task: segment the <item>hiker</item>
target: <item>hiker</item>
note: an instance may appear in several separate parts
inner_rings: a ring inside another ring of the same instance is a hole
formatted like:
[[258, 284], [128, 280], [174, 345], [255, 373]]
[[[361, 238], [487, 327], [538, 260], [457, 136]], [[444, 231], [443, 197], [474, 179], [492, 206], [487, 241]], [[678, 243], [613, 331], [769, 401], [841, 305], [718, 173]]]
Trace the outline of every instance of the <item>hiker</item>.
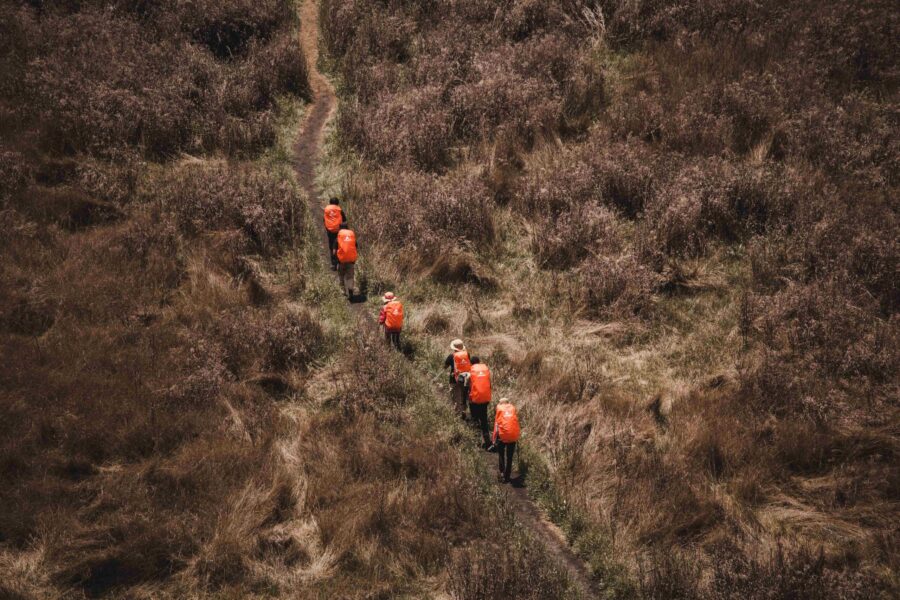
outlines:
[[450, 382], [453, 387], [454, 402], [458, 405], [463, 419], [465, 419], [466, 408], [468, 396], [469, 376], [471, 368], [471, 364], [468, 351], [465, 348], [463, 341], [459, 339], [456, 339], [451, 342], [451, 352], [445, 360], [445, 367], [450, 368]]
[[347, 223], [343, 222], [340, 226], [337, 236], [336, 247], [333, 252], [334, 257], [338, 263], [337, 269], [342, 290], [347, 295], [351, 303], [354, 299], [355, 283], [354, 275], [355, 271], [355, 265], [358, 255], [358, 251], [356, 238], [356, 234], [349, 228]]
[[331, 258], [331, 268], [333, 271], [337, 269], [338, 262], [335, 253], [337, 242], [337, 236], [342, 224], [346, 224], [346, 218], [340, 206], [338, 198], [331, 198], [328, 205], [324, 208], [324, 223], [328, 239], [328, 245]]
[[386, 292], [383, 297], [383, 305], [379, 317], [379, 324], [383, 327], [386, 341], [400, 351], [400, 334], [402, 329], [403, 319], [403, 305], [395, 296], [392, 292]]
[[487, 413], [489, 404], [491, 400], [491, 376], [489, 368], [476, 357], [472, 357], [471, 362], [469, 398], [469, 407], [472, 420], [479, 426], [482, 436], [482, 448], [487, 449], [490, 445], [490, 438]]
[[497, 450], [499, 458], [499, 476], [505, 484], [511, 481], [512, 461], [517, 442], [520, 436], [520, 427], [515, 407], [507, 398], [502, 398], [497, 405], [496, 409], [492, 441]]

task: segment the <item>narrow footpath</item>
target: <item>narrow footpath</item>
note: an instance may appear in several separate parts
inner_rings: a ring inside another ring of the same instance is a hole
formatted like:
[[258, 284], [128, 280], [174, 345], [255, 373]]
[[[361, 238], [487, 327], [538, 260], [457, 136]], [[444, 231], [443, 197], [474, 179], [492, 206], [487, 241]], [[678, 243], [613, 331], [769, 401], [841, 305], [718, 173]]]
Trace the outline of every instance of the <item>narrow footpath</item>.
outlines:
[[[315, 222], [322, 209], [318, 191], [315, 185], [315, 174], [319, 159], [325, 127], [333, 114], [337, 104], [334, 88], [325, 76], [318, 71], [318, 0], [305, 0], [301, 10], [301, 43], [307, 61], [312, 92], [312, 105], [305, 119], [294, 148], [294, 166], [297, 178], [307, 195], [309, 215]], [[549, 552], [566, 571], [584, 598], [600, 597], [586, 563], [579, 558], [568, 544], [562, 531], [548, 519], [528, 495], [527, 490], [523, 485], [506, 486], [508, 500], [520, 522], [530, 530], [536, 538], [544, 544]], [[368, 307], [366, 303], [351, 304], [360, 327], [376, 327], [375, 318], [365, 312]], [[496, 470], [496, 454], [481, 453], [481, 464], [490, 474]], [[316, 227], [320, 234], [320, 245], [327, 264], [329, 251], [324, 227]], [[437, 397], [447, 397], [447, 390], [435, 390]]]

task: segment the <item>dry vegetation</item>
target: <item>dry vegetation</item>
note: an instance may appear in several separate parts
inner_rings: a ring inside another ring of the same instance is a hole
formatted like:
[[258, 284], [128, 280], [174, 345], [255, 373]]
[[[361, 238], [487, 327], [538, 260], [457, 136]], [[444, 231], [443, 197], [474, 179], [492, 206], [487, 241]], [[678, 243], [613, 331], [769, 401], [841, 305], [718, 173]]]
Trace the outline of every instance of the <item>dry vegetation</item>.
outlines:
[[[439, 416], [425, 429], [412, 420], [411, 396], [433, 403], [394, 357], [367, 347], [336, 350], [352, 323], [332, 290], [306, 239], [311, 225], [285, 149], [309, 89], [293, 3], [285, 1], [36, 1], [0, 2], [0, 426], [0, 595], [4, 598], [383, 597], [455, 590], [467, 598], [486, 597], [476, 581], [448, 580], [447, 566], [487, 565], [530, 543], [452, 443], [461, 433], [445, 433]], [[531, 550], [513, 563], [533, 573], [533, 594], [565, 596], [567, 581], [539, 550]], [[491, 572], [491, 593], [514, 594], [515, 572]], [[357, 371], [325, 368], [332, 363], [358, 365]], [[508, 540], [503, 549], [492, 548], [490, 540]]]
[[325, 334], [306, 309], [263, 300], [263, 261], [292, 260], [284, 252], [300, 243], [306, 218], [298, 191], [272, 163], [222, 161], [255, 157], [275, 142], [278, 131], [276, 97], [306, 96], [308, 85], [292, 7], [286, 3], [62, 2], [4, 2], [0, 11], [2, 45], [0, 175], [3, 180], [0, 306], [2, 442], [0, 446], [0, 596], [30, 598], [120, 595], [128, 588], [143, 596], [232, 586], [248, 589], [274, 585], [292, 548], [266, 550], [302, 513], [291, 501], [298, 478], [277, 452], [281, 417], [265, 382], [282, 382], [281, 392], [292, 391], [312, 360], [326, 351]]
[[[336, 137], [341, 152], [356, 155], [344, 184], [357, 225], [371, 244], [365, 274], [370, 287], [399, 289], [413, 307], [417, 348], [442, 348], [448, 336], [464, 332], [507, 390], [523, 403], [528, 429], [558, 492], [574, 538], [586, 550], [620, 561], [646, 597], [845, 598], [888, 596], [897, 590], [900, 328], [898, 193], [897, 11], [890, 2], [837, 2], [456, 0], [452, 2], [323, 0], [324, 43], [343, 95]], [[590, 545], [597, 531], [606, 542]]]

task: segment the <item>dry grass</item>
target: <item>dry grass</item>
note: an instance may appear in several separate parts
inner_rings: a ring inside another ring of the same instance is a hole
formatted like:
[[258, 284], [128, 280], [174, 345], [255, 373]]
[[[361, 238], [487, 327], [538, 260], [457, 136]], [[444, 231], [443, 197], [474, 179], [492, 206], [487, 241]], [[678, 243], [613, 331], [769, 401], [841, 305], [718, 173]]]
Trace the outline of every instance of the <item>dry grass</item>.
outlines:
[[[849, 6], [840, 3], [568, 2], [517, 1], [498, 6], [472, 0], [446, 7], [439, 22], [429, 18], [435, 7], [388, 4], [371, 19], [358, 2], [324, 3], [328, 50], [342, 84], [347, 111], [336, 136], [355, 157], [344, 190], [368, 240], [366, 275], [373, 288], [398, 290], [414, 306], [415, 348], [435, 359], [450, 337], [465, 334], [470, 346], [493, 368], [501, 393], [518, 397], [529, 431], [569, 512], [578, 513], [586, 545], [601, 533], [638, 583], [639, 593], [652, 597], [857, 597], [895, 592], [897, 492], [897, 340], [896, 145], [892, 139], [898, 70], [890, 39], [899, 31], [897, 18], [886, 2]], [[596, 85], [591, 107], [582, 104], [585, 72]], [[561, 105], [583, 107], [570, 121], [559, 112]], [[490, 273], [488, 286], [470, 273]]]
[[305, 63], [290, 35], [295, 25], [290, 4], [211, 3], [200, 15], [170, 14], [178, 5], [85, 2], [4, 4], [3, 80], [23, 69], [22, 86], [2, 88], [0, 107], [15, 118], [3, 135], [2, 274], [0, 349], [4, 363], [0, 401], [4, 442], [0, 444], [2, 595], [31, 597], [200, 595], [222, 589], [251, 591], [274, 586], [300, 551], [282, 538], [304, 520], [296, 473], [277, 451], [282, 419], [269, 393], [258, 382], [260, 373], [295, 384], [328, 346], [321, 329], [307, 310], [260, 303], [245, 264], [278, 261], [306, 227], [296, 188], [271, 165], [205, 162], [202, 158], [174, 164], [165, 160], [185, 151], [247, 156], [257, 155], [275, 140], [275, 97], [307, 94]]
[[[438, 595], [449, 589], [447, 556], [476, 556], [496, 538], [527, 545], [501, 503], [451, 441], [461, 437], [404, 365], [372, 339], [336, 354], [340, 333], [354, 327], [307, 239], [313, 230], [290, 168], [298, 105], [309, 89], [291, 2], [21, 2], [0, 7], [0, 178], [0, 359], [0, 597], [123, 597], [146, 598], [261, 597], [359, 598]], [[531, 550], [517, 562], [548, 595], [563, 596], [568, 584], [539, 550]], [[448, 183], [428, 201], [448, 209], [460, 200]], [[510, 572], [485, 564], [487, 577], [510, 584]], [[488, 218], [477, 235], [489, 241], [492, 224]], [[478, 209], [477, 198], [460, 213]], [[431, 415], [424, 426], [412, 416]], [[350, 367], [335, 374], [334, 363]]]

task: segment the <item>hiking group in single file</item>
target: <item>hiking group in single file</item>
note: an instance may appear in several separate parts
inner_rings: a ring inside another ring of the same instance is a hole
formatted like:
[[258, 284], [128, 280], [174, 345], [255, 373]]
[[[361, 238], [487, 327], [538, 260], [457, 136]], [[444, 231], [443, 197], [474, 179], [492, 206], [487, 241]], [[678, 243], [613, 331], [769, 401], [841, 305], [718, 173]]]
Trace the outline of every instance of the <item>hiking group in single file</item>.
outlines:
[[[448, 369], [452, 400], [460, 416], [465, 419], [468, 412], [471, 421], [480, 431], [482, 440], [481, 448], [498, 454], [498, 479], [508, 483], [511, 479], [513, 458], [517, 443], [521, 435], [521, 429], [516, 408], [507, 398], [502, 398], [496, 403], [492, 430], [489, 421], [488, 409], [492, 399], [491, 370], [476, 356], [471, 356], [463, 341], [455, 338], [450, 345], [451, 352], [445, 359], [444, 366]], [[352, 303], [356, 297], [355, 267], [359, 254], [359, 247], [356, 233], [350, 229], [344, 212], [337, 198], [332, 198], [324, 210], [324, 223], [327, 236], [332, 270], [337, 272], [342, 291]], [[386, 342], [398, 350], [402, 349], [400, 340], [404, 319], [404, 305], [393, 292], [386, 292], [382, 298], [382, 306], [377, 322], [382, 328]]]

